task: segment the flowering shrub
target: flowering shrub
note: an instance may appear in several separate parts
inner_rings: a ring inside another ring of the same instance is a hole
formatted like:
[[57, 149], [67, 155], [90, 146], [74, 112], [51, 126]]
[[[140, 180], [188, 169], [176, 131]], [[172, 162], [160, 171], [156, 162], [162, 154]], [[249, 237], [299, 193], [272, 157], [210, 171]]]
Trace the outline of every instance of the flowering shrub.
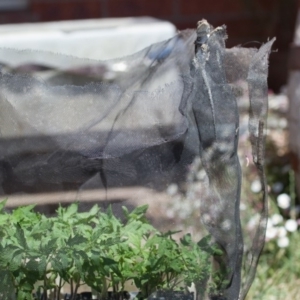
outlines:
[[285, 115], [287, 108], [287, 97], [284, 95], [270, 95], [270, 105], [271, 111], [269, 119], [269, 137], [267, 145], [267, 179], [269, 187], [269, 215], [266, 233], [266, 242], [265, 247], [261, 256], [256, 279], [247, 299], [299, 299], [300, 269], [300, 250], [299, 226], [300, 224], [300, 208], [298, 200], [295, 193], [295, 185], [294, 174], [291, 169], [287, 146], [287, 121]]
[[273, 214], [268, 220], [268, 224], [266, 234], [266, 242], [270, 242], [274, 240], [276, 240], [277, 245], [281, 248], [285, 248], [289, 246], [289, 234], [297, 231], [298, 227], [298, 224], [299, 220], [297, 221], [293, 219], [290, 219], [284, 220], [281, 214]]

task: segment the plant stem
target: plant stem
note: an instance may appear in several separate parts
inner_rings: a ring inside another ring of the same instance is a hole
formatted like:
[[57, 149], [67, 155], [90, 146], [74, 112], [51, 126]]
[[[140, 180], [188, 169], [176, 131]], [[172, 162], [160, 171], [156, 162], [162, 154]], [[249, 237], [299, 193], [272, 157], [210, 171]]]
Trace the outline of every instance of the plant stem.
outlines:
[[71, 300], [76, 300], [77, 294], [78, 289], [80, 285], [80, 283], [76, 283], [74, 291], [74, 294], [72, 291], [72, 296]]
[[102, 282], [101, 296], [101, 300], [104, 299], [108, 298], [107, 297], [107, 284], [106, 279], [104, 276]]
[[113, 295], [114, 293], [113, 298], [116, 300], [118, 300], [119, 296], [118, 298], [118, 288], [116, 284], [113, 284]]
[[73, 279], [71, 279], [70, 282], [70, 290], [72, 296], [73, 294], [74, 288], [73, 283]]
[[56, 299], [59, 300], [60, 298], [61, 291], [62, 285], [62, 279], [63, 278], [59, 277], [59, 283], [57, 291], [57, 295]]
[[47, 300], [48, 299], [47, 296], [47, 288], [46, 290], [47, 282], [46, 283], [47, 278], [45, 274], [44, 278], [44, 282], [43, 293], [43, 300]]

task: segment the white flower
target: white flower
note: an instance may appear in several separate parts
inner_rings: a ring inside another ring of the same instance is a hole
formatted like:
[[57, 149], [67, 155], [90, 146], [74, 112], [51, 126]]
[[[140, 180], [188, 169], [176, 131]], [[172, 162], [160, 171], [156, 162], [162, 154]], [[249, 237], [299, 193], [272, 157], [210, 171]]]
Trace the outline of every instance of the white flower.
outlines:
[[268, 229], [267, 227], [266, 234], [266, 240], [270, 240], [275, 238], [277, 234], [277, 228], [273, 227], [269, 227]]
[[289, 241], [288, 237], [284, 236], [286, 237], [282, 237], [277, 240], [277, 243], [278, 247], [283, 248], [285, 248], [289, 246]]
[[286, 231], [285, 227], [281, 226], [279, 227], [277, 227], [277, 236], [280, 238], [285, 237], [287, 235], [287, 231]]
[[283, 219], [282, 215], [278, 214], [275, 214], [271, 216], [271, 221], [273, 225], [277, 225], [281, 223], [282, 221], [283, 223]]
[[170, 184], [167, 189], [167, 193], [171, 196], [173, 196], [178, 192], [178, 188], [177, 184]]
[[260, 192], [262, 188], [261, 183], [259, 180], [254, 180], [251, 185], [251, 191], [254, 193], [258, 193]]
[[252, 217], [251, 218], [247, 224], [247, 228], [249, 231], [254, 230], [257, 225], [259, 221], [260, 216], [259, 215], [255, 215]]
[[240, 210], [242, 211], [246, 210], [247, 207], [246, 206], [244, 203], [240, 203]]
[[273, 224], [271, 218], [268, 218], [267, 223], [267, 228], [269, 228], [273, 227]]
[[206, 177], [206, 173], [203, 169], [199, 171], [196, 176], [197, 180], [204, 180]]
[[281, 118], [278, 123], [279, 127], [283, 129], [284, 128], [286, 128], [288, 124], [287, 125], [287, 120], [283, 118]]
[[277, 198], [277, 203], [280, 208], [284, 209], [288, 209], [290, 207], [291, 199], [289, 195], [284, 193], [280, 194]]
[[290, 232], [293, 232], [297, 230], [298, 226], [297, 222], [295, 220], [291, 219], [290, 219], [286, 221], [285, 226], [286, 230]]

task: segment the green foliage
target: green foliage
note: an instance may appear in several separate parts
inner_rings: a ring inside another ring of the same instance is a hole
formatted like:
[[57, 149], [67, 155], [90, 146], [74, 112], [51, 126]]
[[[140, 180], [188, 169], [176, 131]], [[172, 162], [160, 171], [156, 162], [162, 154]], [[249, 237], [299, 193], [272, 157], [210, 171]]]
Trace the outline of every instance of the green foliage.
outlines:
[[17, 208], [10, 214], [4, 211], [6, 201], [1, 201], [0, 206], [0, 293], [1, 299], [11, 299], [12, 295], [16, 295], [17, 299], [28, 300], [33, 299], [33, 290], [47, 299], [49, 290], [54, 291], [54, 299], [59, 298], [61, 288], [65, 283], [69, 283], [74, 300], [79, 286], [85, 283], [99, 293], [102, 299], [106, 299], [108, 290], [111, 289], [116, 293], [123, 291], [126, 282], [133, 281], [139, 290], [141, 299], [148, 297], [151, 293], [159, 289], [174, 290], [183, 285], [190, 285], [193, 281], [199, 289], [200, 294], [205, 292], [199, 288], [209, 281], [211, 274], [211, 265], [210, 260], [213, 255], [218, 255], [218, 250], [211, 245], [209, 236], [197, 243], [193, 242], [191, 237], [188, 233], [178, 243], [173, 237], [176, 232], [160, 233], [149, 223], [145, 216], [148, 206], [137, 207], [131, 213], [123, 206], [125, 221], [121, 222], [112, 212], [111, 208], [102, 213], [96, 204], [89, 212], [79, 213], [77, 202], [65, 208], [60, 206], [55, 217], [48, 218], [34, 211], [34, 206], [26, 206]]
[[300, 271], [299, 260], [300, 262], [300, 241], [298, 232], [294, 232], [290, 236], [289, 240], [290, 242], [288, 247], [284, 248], [279, 248], [275, 241], [268, 242], [266, 245], [258, 266], [256, 277], [246, 299], [250, 300], [267, 299], [296, 299], [299, 297]]

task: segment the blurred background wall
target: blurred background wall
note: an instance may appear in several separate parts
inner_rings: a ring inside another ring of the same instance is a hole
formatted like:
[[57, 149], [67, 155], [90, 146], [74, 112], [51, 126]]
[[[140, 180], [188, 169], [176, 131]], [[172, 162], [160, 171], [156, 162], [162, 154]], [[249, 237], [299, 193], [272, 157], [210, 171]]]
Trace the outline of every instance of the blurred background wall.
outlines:
[[275, 47], [279, 52], [272, 54], [269, 80], [270, 88], [277, 92], [287, 81], [287, 74], [288, 50], [293, 37], [297, 8], [297, 0], [0, 0], [0, 24], [31, 22], [37, 22], [94, 18], [124, 17], [135, 16], [150, 16], [170, 21], [176, 25], [178, 29], [193, 28], [198, 20], [205, 18], [215, 26], [226, 24], [228, 28], [229, 39], [228, 46], [240, 44], [247, 46], [255, 45], [255, 42], [264, 42], [270, 37], [277, 36], [277, 41]]

